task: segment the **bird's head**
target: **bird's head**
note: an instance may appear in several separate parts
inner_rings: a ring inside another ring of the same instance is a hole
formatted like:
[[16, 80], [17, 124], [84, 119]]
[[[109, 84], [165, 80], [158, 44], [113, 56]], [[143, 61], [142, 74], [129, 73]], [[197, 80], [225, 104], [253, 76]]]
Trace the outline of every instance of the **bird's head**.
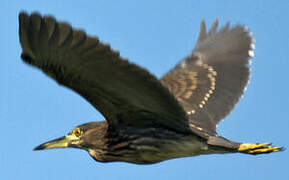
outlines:
[[83, 124], [75, 128], [65, 136], [52, 140], [42, 144], [33, 149], [36, 150], [42, 150], [46, 149], [63, 148], [71, 147], [74, 148], [79, 148], [83, 149], [88, 150], [93, 147], [94, 148], [98, 148], [104, 147], [106, 130], [108, 125], [104, 122], [91, 122], [89, 123]]

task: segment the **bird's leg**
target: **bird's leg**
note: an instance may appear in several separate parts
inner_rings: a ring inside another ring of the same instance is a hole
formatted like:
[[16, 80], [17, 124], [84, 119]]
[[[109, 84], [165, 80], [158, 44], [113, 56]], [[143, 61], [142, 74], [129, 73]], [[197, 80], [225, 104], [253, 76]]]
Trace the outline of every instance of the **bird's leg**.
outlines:
[[239, 145], [238, 152], [249, 154], [254, 154], [252, 155], [258, 154], [269, 153], [273, 152], [277, 152], [285, 150], [284, 148], [275, 146], [269, 146], [272, 144], [268, 143], [256, 144], [243, 143]]

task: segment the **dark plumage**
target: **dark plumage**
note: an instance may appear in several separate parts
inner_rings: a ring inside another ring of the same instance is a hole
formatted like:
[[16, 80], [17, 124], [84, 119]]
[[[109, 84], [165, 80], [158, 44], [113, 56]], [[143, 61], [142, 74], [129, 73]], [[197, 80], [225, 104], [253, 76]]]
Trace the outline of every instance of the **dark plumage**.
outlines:
[[252, 38], [244, 27], [239, 25], [230, 28], [228, 24], [217, 32], [218, 20], [214, 24], [207, 34], [205, 22], [202, 22], [198, 42], [193, 52], [163, 77], [159, 80], [145, 69], [130, 63], [125, 59], [119, 56], [118, 52], [112, 50], [109, 45], [102, 43], [95, 37], [90, 37], [80, 30], [74, 29], [66, 23], [57, 21], [51, 16], [42, 17], [36, 13], [29, 15], [22, 12], [19, 16], [20, 25], [19, 32], [22, 49], [22, 59], [27, 63], [40, 69], [59, 83], [72, 89], [82, 96], [104, 115], [106, 121], [89, 123], [78, 126], [67, 135], [63, 137], [43, 144], [35, 148], [37, 150], [64, 147], [73, 147], [85, 149], [95, 160], [104, 162], [117, 161], [123, 161], [141, 164], [156, 163], [167, 159], [204, 154], [239, 152], [253, 154], [268, 153], [282, 150], [278, 147], [272, 147], [267, 144], [247, 144], [234, 142], [219, 136], [216, 132], [216, 126], [233, 108], [241, 96], [248, 81], [249, 75], [248, 62], [253, 49]]

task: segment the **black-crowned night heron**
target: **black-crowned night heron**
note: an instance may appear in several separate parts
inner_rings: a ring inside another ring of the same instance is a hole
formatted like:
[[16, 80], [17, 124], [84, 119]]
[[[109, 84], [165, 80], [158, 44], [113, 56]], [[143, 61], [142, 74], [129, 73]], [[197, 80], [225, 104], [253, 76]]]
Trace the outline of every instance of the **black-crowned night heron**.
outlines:
[[280, 151], [282, 148], [270, 146], [268, 143], [258, 144], [239, 143], [228, 140], [216, 133], [216, 126], [224, 117], [228, 115], [240, 98], [247, 84], [249, 76], [249, 60], [253, 53], [254, 46], [250, 35], [247, 29], [240, 25], [230, 28], [228, 24], [217, 32], [218, 21], [215, 21], [208, 33], [204, 21], [201, 25], [199, 38], [193, 52], [173, 69], [160, 79], [152, 75], [146, 70], [134, 64], [130, 63], [107, 45], [101, 42], [95, 37], [88, 36], [81, 30], [72, 28], [68, 23], [58, 22], [51, 16], [42, 17], [36, 13], [29, 15], [23, 12], [19, 14], [20, 26], [19, 31], [21, 44], [23, 51], [21, 57], [25, 62], [38, 68], [61, 84], [72, 89], [81, 95], [103, 114], [106, 120], [101, 122], [90, 122], [77, 127], [65, 136], [38, 146], [34, 150], [71, 147], [85, 149], [95, 160], [103, 162], [122, 161], [140, 164], [149, 164], [163, 161], [168, 159], [214, 153], [233, 153], [237, 152], [251, 154], [260, 154]]

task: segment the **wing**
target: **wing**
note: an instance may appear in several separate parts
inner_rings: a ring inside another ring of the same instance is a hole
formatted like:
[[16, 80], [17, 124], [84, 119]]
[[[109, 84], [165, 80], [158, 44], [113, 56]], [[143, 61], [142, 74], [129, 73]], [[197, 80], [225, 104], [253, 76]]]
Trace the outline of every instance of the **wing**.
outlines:
[[74, 29], [66, 23], [58, 22], [51, 16], [42, 17], [36, 13], [29, 16], [25, 13], [20, 13], [19, 18], [20, 23], [19, 32], [21, 45], [23, 50], [21, 56], [24, 61], [39, 68], [45, 73], [54, 79], [60, 84], [72, 89], [81, 95], [103, 114], [111, 127], [116, 128], [123, 126], [135, 126], [156, 125], [165, 126], [180, 131], [184, 131], [189, 130], [188, 120], [183, 109], [173, 95], [165, 88], [161, 84], [158, 79], [145, 70], [134, 64], [130, 64], [127, 60], [120, 57], [118, 52], [111, 50], [110, 46], [100, 42], [96, 37], [87, 36], [83, 31]]
[[238, 25], [229, 29], [229, 23], [218, 32], [217, 31], [218, 22], [217, 19], [207, 34], [205, 23], [202, 22], [198, 41], [194, 50], [191, 55], [184, 60], [162, 78], [161, 79], [162, 84], [169, 89], [183, 106], [189, 117], [191, 128], [204, 134], [216, 135], [216, 126], [223, 118], [229, 114], [242, 95], [248, 81], [249, 75], [249, 69], [248, 65], [250, 56], [253, 52], [252, 38], [244, 27]]

